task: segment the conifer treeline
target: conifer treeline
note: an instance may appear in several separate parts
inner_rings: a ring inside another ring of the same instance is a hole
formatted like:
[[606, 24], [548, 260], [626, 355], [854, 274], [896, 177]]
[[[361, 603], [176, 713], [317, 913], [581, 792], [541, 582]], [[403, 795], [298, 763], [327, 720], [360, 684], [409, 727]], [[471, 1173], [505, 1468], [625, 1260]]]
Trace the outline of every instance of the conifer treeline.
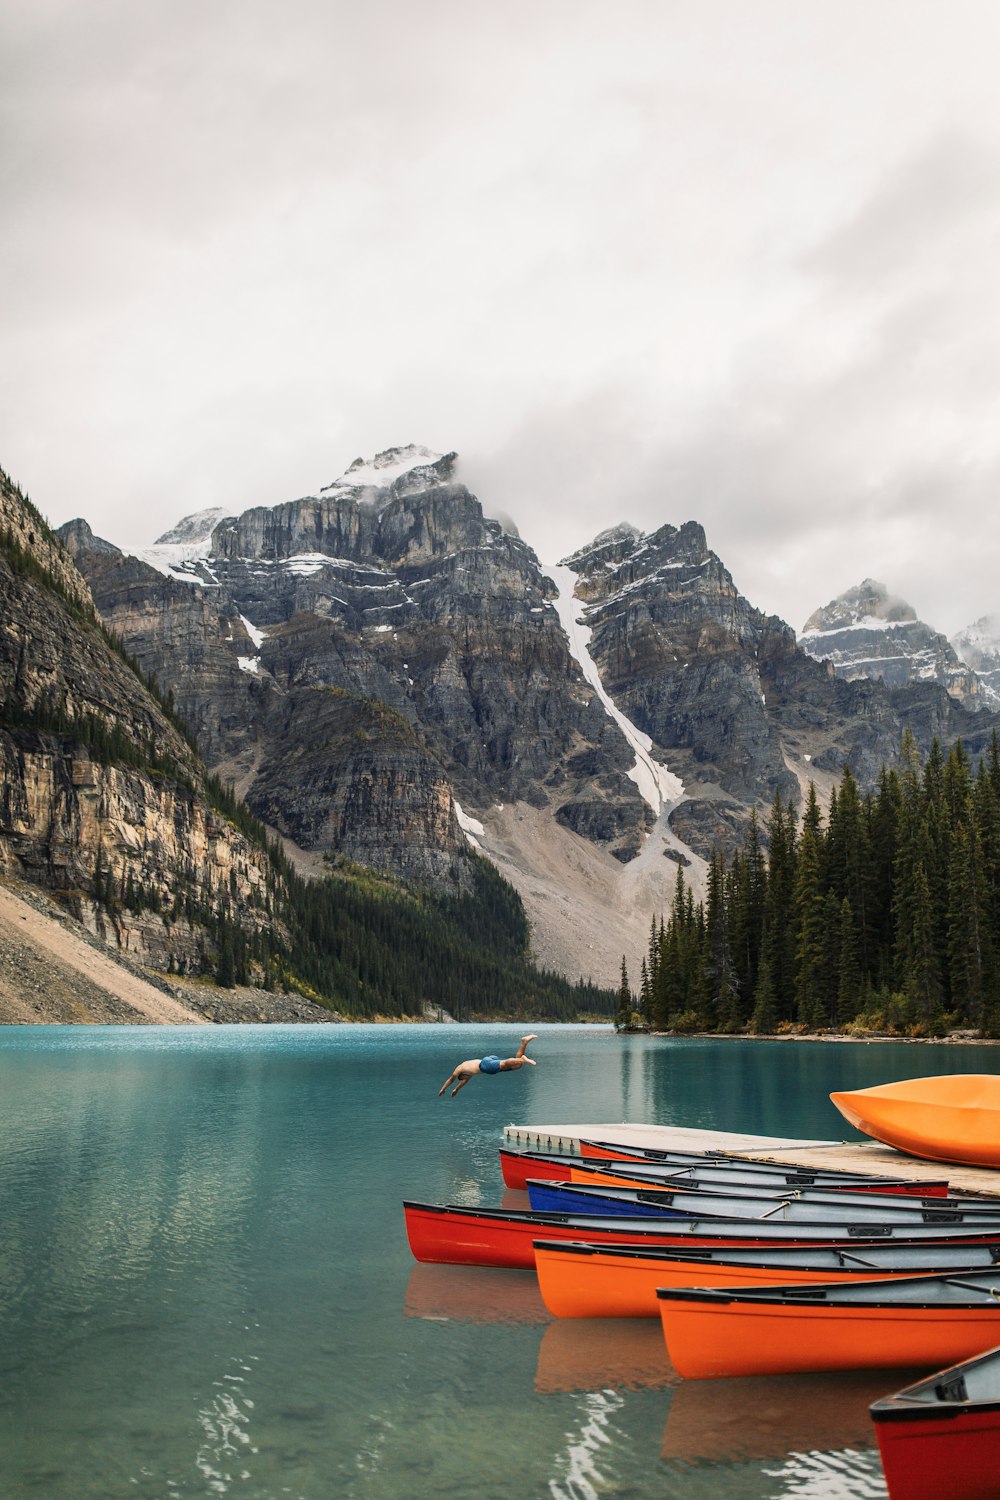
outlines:
[[945, 756], [936, 740], [923, 764], [909, 732], [905, 734], [898, 768], [882, 770], [877, 790], [864, 797], [848, 769], [833, 792], [825, 821], [811, 785], [800, 827], [794, 810], [777, 795], [763, 832], [752, 817], [742, 846], [728, 866], [718, 853], [710, 860], [705, 901], [696, 903], [681, 870], [668, 920], [653, 921], [638, 999], [640, 1018], [655, 1029], [772, 1032], [794, 1027], [886, 1029], [909, 1035], [934, 1035], [958, 1026], [1000, 1035], [1000, 752], [995, 734], [975, 773], [960, 741]]

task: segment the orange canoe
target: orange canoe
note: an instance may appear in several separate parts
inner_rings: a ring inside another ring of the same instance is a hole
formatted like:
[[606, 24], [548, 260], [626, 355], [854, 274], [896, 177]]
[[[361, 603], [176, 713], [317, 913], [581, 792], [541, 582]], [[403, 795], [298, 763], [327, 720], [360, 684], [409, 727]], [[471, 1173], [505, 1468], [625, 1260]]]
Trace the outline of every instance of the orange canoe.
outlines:
[[991, 1271], [1000, 1260], [1000, 1245], [963, 1246], [942, 1244], [934, 1245], [861, 1246], [852, 1251], [831, 1246], [804, 1246], [763, 1250], [759, 1246], [741, 1249], [660, 1250], [656, 1248], [538, 1240], [534, 1244], [538, 1288], [547, 1311], [561, 1318], [637, 1318], [658, 1316], [658, 1290], [665, 1287], [746, 1288], [841, 1282], [857, 1284], [868, 1280], [971, 1270]]
[[1000, 1167], [1000, 1074], [959, 1074], [918, 1078], [852, 1091], [830, 1093], [833, 1104], [857, 1130], [905, 1153], [928, 1160], [984, 1167]]
[[996, 1345], [1000, 1336], [1000, 1302], [995, 1276], [974, 1272], [959, 1272], [946, 1276], [921, 1276], [848, 1285], [841, 1283], [756, 1289], [659, 1288], [658, 1297], [667, 1351], [678, 1373], [688, 1378], [906, 1366], [932, 1368], [972, 1357]]

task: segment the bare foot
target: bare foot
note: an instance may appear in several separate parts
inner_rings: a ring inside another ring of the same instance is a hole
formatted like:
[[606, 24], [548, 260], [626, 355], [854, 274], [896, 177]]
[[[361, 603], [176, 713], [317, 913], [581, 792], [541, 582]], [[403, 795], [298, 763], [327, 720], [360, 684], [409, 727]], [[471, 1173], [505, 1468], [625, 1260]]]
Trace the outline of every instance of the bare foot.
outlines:
[[537, 1034], [532, 1033], [522, 1037], [521, 1041], [524, 1045], [532, 1040], [537, 1039]]

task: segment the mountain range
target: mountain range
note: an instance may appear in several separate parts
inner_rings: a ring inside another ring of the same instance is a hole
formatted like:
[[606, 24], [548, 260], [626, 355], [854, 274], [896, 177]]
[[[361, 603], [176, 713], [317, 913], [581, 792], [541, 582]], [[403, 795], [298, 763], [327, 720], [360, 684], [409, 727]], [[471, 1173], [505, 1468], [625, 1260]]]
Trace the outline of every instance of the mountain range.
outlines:
[[105, 626], [168, 697], [208, 764], [282, 840], [297, 868], [311, 872], [350, 862], [441, 892], [470, 890], [476, 853], [486, 853], [519, 892], [530, 919], [535, 958], [567, 975], [615, 984], [623, 950], [636, 965], [654, 916], [666, 908], [680, 867], [698, 889], [712, 848], [738, 843], [750, 814], [781, 798], [798, 802], [811, 780], [824, 797], [846, 764], [865, 788], [896, 758], [905, 728], [922, 750], [961, 737], [975, 758], [996, 728], [996, 690], [987, 672], [961, 666], [951, 647], [871, 582], [811, 618], [800, 642], [790, 626], [747, 602], [696, 520], [646, 533], [619, 522], [559, 564], [544, 566], [507, 521], [494, 517], [456, 476], [456, 456], [409, 446], [385, 450], [305, 497], [229, 516], [215, 510], [186, 518], [139, 555], [128, 555], [78, 519], [59, 529], [59, 538], [85, 580]]

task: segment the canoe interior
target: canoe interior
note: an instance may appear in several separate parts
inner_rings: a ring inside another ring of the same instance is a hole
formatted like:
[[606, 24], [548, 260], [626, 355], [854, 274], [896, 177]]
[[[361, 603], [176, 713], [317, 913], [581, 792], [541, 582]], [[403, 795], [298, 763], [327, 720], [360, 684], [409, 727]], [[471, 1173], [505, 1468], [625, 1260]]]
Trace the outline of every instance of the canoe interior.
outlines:
[[838, 1201], [838, 1194], [826, 1199], [808, 1196], [783, 1197], [739, 1196], [697, 1192], [666, 1192], [640, 1189], [588, 1188], [548, 1181], [536, 1182], [529, 1180], [528, 1189], [532, 1211], [547, 1213], [597, 1214], [651, 1217], [685, 1216], [702, 1220], [710, 1218], [797, 1223], [842, 1223], [882, 1225], [905, 1224], [948, 1227], [985, 1226], [994, 1233], [1000, 1230], [1000, 1207], [990, 1206], [957, 1209], [922, 1205], [920, 1200], [904, 1198]]
[[908, 1244], [873, 1246], [860, 1253], [829, 1247], [804, 1245], [792, 1247], [775, 1246], [762, 1253], [760, 1247], [718, 1249], [694, 1246], [682, 1249], [627, 1245], [600, 1245], [584, 1242], [550, 1242], [540, 1238], [535, 1241], [535, 1248], [584, 1259], [599, 1257], [605, 1264], [619, 1262], [624, 1265], [638, 1260], [666, 1266], [680, 1264], [756, 1269], [776, 1269], [856, 1271], [860, 1280], [867, 1272], [898, 1271], [929, 1275], [937, 1271], [972, 1270], [986, 1271], [1000, 1264], [1000, 1241], [990, 1245], [948, 1245], [924, 1246]]
[[850, 1306], [934, 1308], [953, 1307], [995, 1307], [1000, 1319], [1000, 1287], [997, 1277], [974, 1271], [956, 1272], [947, 1276], [932, 1275], [846, 1285], [842, 1283], [816, 1284], [756, 1288], [750, 1293], [741, 1288], [725, 1289], [660, 1289], [657, 1294], [660, 1299], [724, 1304], [731, 1302]]
[[871, 1409], [874, 1418], [907, 1420], [907, 1406], [916, 1418], [925, 1416], [929, 1407], [966, 1407], [971, 1404], [995, 1406], [1000, 1418], [1000, 1346], [972, 1359], [938, 1372], [874, 1403]]

